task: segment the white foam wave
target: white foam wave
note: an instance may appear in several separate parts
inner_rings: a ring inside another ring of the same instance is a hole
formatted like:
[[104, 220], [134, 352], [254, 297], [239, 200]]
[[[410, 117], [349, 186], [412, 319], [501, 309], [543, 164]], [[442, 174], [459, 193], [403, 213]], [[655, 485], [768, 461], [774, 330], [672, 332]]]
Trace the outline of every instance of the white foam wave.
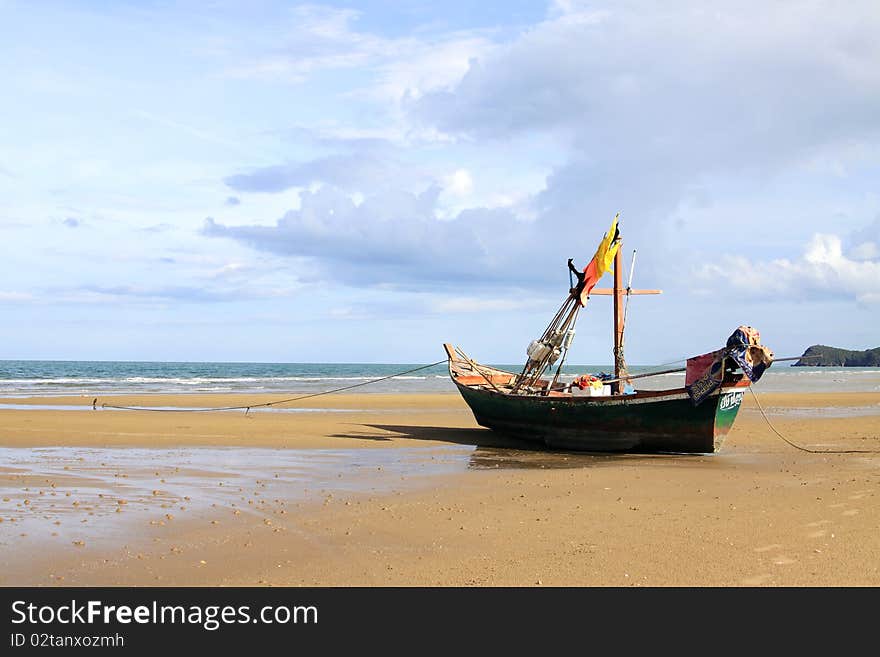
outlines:
[[[249, 377], [129, 377], [107, 378], [73, 377], [40, 378], [18, 379], [0, 379], [4, 385], [90, 385], [131, 383], [138, 384], [169, 384], [188, 385], [242, 383], [249, 384], [267, 382], [271, 383], [278, 382], [370, 381], [384, 377], [380, 375], [370, 376], [273, 376]], [[425, 380], [430, 377], [422, 376], [393, 376], [398, 380]], [[433, 378], [447, 378], [444, 376], [436, 376]]]

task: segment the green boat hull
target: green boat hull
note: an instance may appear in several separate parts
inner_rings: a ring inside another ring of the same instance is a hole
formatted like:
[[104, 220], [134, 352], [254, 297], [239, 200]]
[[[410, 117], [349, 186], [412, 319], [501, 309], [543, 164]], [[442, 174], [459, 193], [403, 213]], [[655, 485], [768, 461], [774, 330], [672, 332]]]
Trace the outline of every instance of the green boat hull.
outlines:
[[731, 429], [741, 404], [747, 381], [726, 384], [696, 407], [683, 389], [615, 397], [566, 397], [506, 394], [485, 388], [460, 384], [453, 378], [462, 396], [480, 425], [512, 437], [538, 442], [552, 448], [598, 452], [639, 452], [712, 453], [719, 449], [724, 438]]

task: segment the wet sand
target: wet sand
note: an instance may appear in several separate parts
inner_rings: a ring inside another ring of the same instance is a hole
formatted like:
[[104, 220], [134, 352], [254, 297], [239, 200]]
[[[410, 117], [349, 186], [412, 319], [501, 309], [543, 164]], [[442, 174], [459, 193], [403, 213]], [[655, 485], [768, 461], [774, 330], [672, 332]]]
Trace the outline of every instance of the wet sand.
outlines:
[[[786, 445], [769, 430], [749, 397], [720, 454], [708, 456], [602, 456], [529, 450], [478, 427], [457, 394], [408, 395], [348, 394], [304, 400], [295, 412], [158, 413], [91, 409], [92, 398], [67, 397], [0, 400], [0, 585], [574, 585], [795, 586], [880, 585], [880, 454], [808, 454]], [[815, 449], [880, 449], [880, 395], [873, 393], [760, 395], [776, 427], [795, 442]], [[180, 407], [233, 405], [256, 402], [253, 396], [142, 395], [99, 399], [99, 403]]]

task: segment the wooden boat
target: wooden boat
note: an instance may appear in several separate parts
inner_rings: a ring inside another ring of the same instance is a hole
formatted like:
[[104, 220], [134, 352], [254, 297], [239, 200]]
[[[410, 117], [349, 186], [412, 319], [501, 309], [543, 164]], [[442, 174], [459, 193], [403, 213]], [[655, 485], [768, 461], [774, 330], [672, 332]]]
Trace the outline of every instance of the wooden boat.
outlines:
[[[628, 375], [623, 355], [625, 307], [624, 298], [634, 294], [658, 294], [660, 290], [635, 290], [621, 285], [621, 257], [615, 219], [612, 225], [618, 242], [614, 257], [614, 287], [610, 290], [584, 290], [583, 280], [570, 290], [569, 296], [540, 340], [531, 343], [529, 353], [536, 343], [548, 345], [558, 344], [561, 361], [553, 378], [542, 376], [553, 358], [530, 358], [519, 374], [476, 363], [452, 344], [445, 344], [450, 376], [480, 425], [510, 436], [540, 443], [553, 448], [602, 452], [647, 452], [710, 453], [718, 450], [733, 424], [751, 379], [728, 359], [721, 361], [720, 385], [697, 405], [685, 387], [663, 390], [643, 390], [630, 387], [631, 381], [646, 375]], [[558, 339], [560, 335], [572, 335], [578, 312], [586, 303], [589, 294], [613, 294], [615, 372], [602, 396], [581, 395], [569, 385], [559, 383], [559, 376], [571, 338]], [[652, 373], [665, 374], [682, 369]]]

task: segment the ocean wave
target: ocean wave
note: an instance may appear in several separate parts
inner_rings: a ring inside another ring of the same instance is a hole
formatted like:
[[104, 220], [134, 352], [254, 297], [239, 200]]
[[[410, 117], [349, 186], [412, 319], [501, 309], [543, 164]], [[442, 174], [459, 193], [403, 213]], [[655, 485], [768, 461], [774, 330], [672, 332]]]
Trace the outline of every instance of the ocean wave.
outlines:
[[[11, 397], [58, 395], [156, 394], [215, 393], [259, 394], [264, 393], [296, 394], [334, 391], [350, 387], [357, 392], [438, 392], [455, 390], [443, 365], [428, 370], [395, 375], [394, 371], [409, 371], [417, 365], [371, 364], [224, 363], [175, 363], [0, 361], [0, 395]], [[765, 391], [877, 391], [880, 379], [880, 368], [801, 368], [773, 367], [762, 378], [758, 386]], [[678, 385], [683, 372], [672, 372], [641, 379], [639, 388], [669, 388]], [[565, 384], [584, 372], [611, 371], [607, 365], [568, 365], [559, 380]], [[636, 375], [663, 368], [659, 366], [632, 366], [631, 373]], [[502, 369], [518, 371], [518, 365], [501, 365]]]
[[[387, 377], [399, 380], [427, 380], [428, 376], [397, 376], [389, 377], [389, 375], [361, 376], [267, 376], [256, 377], [124, 377], [104, 378], [76, 377], [9, 379], [0, 378], [1, 384], [22, 385], [119, 384], [129, 383], [140, 384], [172, 384], [187, 385], [235, 383], [282, 382], [361, 381], [369, 381]], [[436, 376], [432, 378], [447, 378], [447, 376]]]

